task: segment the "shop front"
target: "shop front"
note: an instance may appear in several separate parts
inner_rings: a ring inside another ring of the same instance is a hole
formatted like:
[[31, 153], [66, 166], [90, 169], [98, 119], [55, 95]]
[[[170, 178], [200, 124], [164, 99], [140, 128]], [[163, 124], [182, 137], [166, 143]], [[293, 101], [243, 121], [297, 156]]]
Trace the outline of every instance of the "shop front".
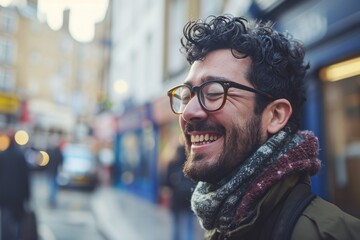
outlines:
[[360, 48], [357, 50], [358, 56], [334, 63], [323, 67], [320, 72], [320, 77], [323, 82], [324, 94], [325, 131], [327, 136], [326, 140], [327, 148], [327, 155], [329, 163], [333, 200], [343, 208], [357, 216], [360, 217], [360, 180], [359, 176], [360, 166]]
[[0, 130], [4, 130], [10, 126], [11, 125], [13, 125], [18, 122], [18, 118], [20, 113], [21, 102], [19, 97], [17, 95], [5, 92], [0, 92]]
[[306, 78], [308, 88], [307, 101], [303, 114], [303, 128], [311, 130], [319, 137], [320, 145], [319, 157], [322, 162], [322, 169], [319, 175], [313, 179], [313, 189], [321, 196], [335, 203], [345, 210], [354, 215], [360, 217], [360, 181], [358, 172], [360, 171], [360, 40], [360, 1], [354, 0], [338, 1], [334, 0], [326, 1], [305, 1], [296, 5], [279, 15], [276, 21], [278, 28], [282, 31], [288, 31], [297, 39], [302, 40], [306, 47], [306, 60], [311, 66]]
[[158, 190], [157, 152], [158, 134], [157, 126], [153, 121], [150, 104], [146, 104], [127, 111], [117, 119], [117, 130], [114, 147], [115, 157], [115, 185], [120, 188], [131, 192], [150, 201], [157, 202]]
[[45, 149], [49, 147], [50, 140], [54, 133], [58, 137], [62, 137], [68, 140], [72, 140], [72, 136], [75, 130], [76, 120], [75, 116], [69, 108], [65, 106], [55, 104], [54, 102], [38, 99], [30, 99], [27, 103], [27, 114], [26, 121], [23, 125], [29, 132], [31, 138], [30, 141], [31, 146], [37, 149]]
[[168, 164], [172, 159], [181, 140], [177, 116], [171, 112], [169, 105], [169, 101], [167, 96], [162, 96], [149, 103], [134, 108], [127, 111], [117, 119], [117, 131], [114, 143], [115, 149], [115, 185], [120, 188], [127, 190], [153, 202], [157, 202], [161, 201], [163, 195], [162, 193], [163, 179]]

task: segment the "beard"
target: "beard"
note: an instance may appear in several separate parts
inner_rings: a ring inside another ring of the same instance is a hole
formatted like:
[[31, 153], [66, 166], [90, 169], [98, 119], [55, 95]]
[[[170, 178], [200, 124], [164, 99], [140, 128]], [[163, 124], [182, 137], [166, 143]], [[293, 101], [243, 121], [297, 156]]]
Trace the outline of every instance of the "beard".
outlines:
[[191, 144], [186, 144], [185, 151], [186, 149], [187, 160], [184, 165], [183, 171], [186, 176], [196, 182], [201, 181], [211, 183], [216, 183], [227, 176], [236, 168], [246, 159], [260, 147], [262, 143], [261, 130], [261, 119], [260, 115], [255, 115], [247, 121], [243, 127], [234, 128], [230, 131], [226, 133], [224, 142], [223, 151], [218, 154], [217, 159], [215, 163], [201, 162], [205, 154], [191, 154], [190, 148]]

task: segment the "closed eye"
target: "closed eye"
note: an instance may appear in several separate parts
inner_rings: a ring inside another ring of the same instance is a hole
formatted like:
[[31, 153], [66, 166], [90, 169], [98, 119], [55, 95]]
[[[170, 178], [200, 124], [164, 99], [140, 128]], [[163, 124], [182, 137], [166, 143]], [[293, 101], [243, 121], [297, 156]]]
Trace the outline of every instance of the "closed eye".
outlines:
[[211, 93], [206, 93], [206, 99], [211, 100], [216, 100], [223, 97], [224, 93], [222, 92], [215, 92]]

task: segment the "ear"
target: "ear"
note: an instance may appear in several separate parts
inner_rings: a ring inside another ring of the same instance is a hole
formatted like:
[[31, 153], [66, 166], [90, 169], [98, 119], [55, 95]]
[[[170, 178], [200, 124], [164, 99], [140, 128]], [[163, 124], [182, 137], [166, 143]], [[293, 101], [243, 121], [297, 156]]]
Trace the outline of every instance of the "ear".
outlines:
[[285, 99], [278, 99], [272, 102], [265, 108], [263, 118], [264, 116], [265, 129], [267, 130], [268, 134], [272, 135], [284, 128], [288, 121], [292, 113], [292, 109], [291, 105], [289, 101]]

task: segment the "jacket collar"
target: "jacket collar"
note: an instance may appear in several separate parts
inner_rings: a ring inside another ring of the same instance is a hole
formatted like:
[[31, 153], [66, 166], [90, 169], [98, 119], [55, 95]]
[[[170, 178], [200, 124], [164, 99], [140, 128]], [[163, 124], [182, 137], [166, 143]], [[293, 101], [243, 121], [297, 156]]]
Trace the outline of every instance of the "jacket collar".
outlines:
[[[225, 234], [226, 237], [230, 239], [239, 235], [243, 235], [254, 229], [254, 228], [261, 229], [261, 225], [259, 228], [258, 226], [263, 219], [267, 219], [268, 216], [285, 195], [287, 191], [296, 185], [302, 177], [298, 175], [292, 175], [285, 178], [281, 181], [274, 185], [265, 195], [260, 201], [255, 210], [255, 218], [254, 216], [250, 222], [246, 217], [242, 222], [244, 222], [236, 229]], [[210, 230], [205, 233], [205, 240], [216, 240], [221, 233], [216, 230]], [[310, 183], [310, 177], [307, 175], [303, 181]]]

